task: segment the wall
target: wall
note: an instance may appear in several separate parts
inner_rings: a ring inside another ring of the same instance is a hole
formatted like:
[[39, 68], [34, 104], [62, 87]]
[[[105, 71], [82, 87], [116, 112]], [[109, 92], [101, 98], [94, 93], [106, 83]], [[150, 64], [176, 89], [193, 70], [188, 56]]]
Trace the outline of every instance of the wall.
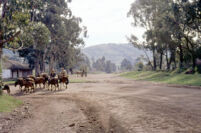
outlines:
[[2, 73], [3, 71], [2, 75], [3, 79], [5, 79], [12, 78], [12, 74], [10, 69], [3, 69]]

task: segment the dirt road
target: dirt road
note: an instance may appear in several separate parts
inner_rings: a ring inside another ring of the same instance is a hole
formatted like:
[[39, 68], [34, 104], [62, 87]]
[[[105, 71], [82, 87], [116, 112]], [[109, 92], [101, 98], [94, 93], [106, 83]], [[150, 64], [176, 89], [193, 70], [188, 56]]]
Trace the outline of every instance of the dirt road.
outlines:
[[[99, 74], [97, 75], [89, 75], [89, 77], [85, 79], [88, 83], [76, 83], [70, 84], [67, 90], [56, 92], [50, 92], [46, 90], [38, 90], [36, 93], [28, 95], [18, 95], [17, 97], [26, 102], [26, 108], [30, 116], [22, 119], [16, 122], [6, 130], [2, 129], [2, 132], [23, 133], [72, 133], [76, 132], [81, 133], [178, 133], [201, 133], [201, 90], [197, 89], [192, 89], [180, 87], [169, 87], [166, 85], [156, 84], [148, 82], [136, 81], [126, 79], [113, 75]], [[15, 88], [13, 88], [14, 95], [16, 93]]]

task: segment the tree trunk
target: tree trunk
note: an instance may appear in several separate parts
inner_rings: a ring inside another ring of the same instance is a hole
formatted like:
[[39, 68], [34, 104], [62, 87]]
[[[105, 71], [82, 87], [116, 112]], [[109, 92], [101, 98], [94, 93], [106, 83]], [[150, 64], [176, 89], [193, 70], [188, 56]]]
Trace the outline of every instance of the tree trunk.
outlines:
[[[143, 49], [144, 52], [147, 58], [152, 70], [153, 70], [153, 66], [151, 61], [146, 51], [146, 50]], [[93, 64], [93, 63], [92, 62], [92, 64]]]
[[160, 70], [162, 70], [163, 58], [163, 53], [161, 51], [160, 56]]
[[168, 51], [166, 49], [166, 58], [167, 70], [169, 71], [170, 70], [170, 66], [172, 62], [172, 53], [170, 59], [169, 59], [168, 55]]
[[[193, 74], [195, 72], [196, 62], [196, 57], [195, 53], [194, 49], [195, 51], [194, 46], [195, 44], [192, 43], [187, 36], [185, 36], [186, 42], [187, 40], [186, 44], [189, 52], [191, 53], [192, 57], [192, 61], [193, 65], [192, 63], [192, 68]], [[190, 43], [191, 49], [189, 46]]]
[[169, 70], [170, 69], [168, 56], [168, 52], [166, 50], [166, 60], [167, 70]]
[[195, 72], [196, 64], [196, 57], [193, 53], [192, 56], [192, 63], [193, 63], [192, 67], [193, 73]]
[[172, 60], [174, 64], [173, 70], [175, 70], [177, 68], [176, 57], [176, 53], [175, 50], [172, 54]]
[[184, 66], [183, 65], [184, 60], [183, 53], [182, 45], [180, 43], [179, 47], [180, 53], [179, 51], [180, 62], [179, 66], [181, 70]]
[[156, 71], [157, 67], [156, 58], [155, 51], [155, 47], [153, 50], [153, 63], [154, 65], [153, 70]]
[[54, 65], [54, 60], [53, 56], [50, 57], [49, 67], [49, 71], [50, 73], [52, 69], [53, 71]]
[[43, 55], [42, 60], [42, 67], [43, 65], [42, 71], [45, 72], [45, 55]]
[[0, 81], [1, 83], [3, 79], [2, 74], [2, 59], [3, 49], [4, 48], [0, 47]]
[[37, 56], [35, 63], [35, 75], [38, 76], [40, 72], [40, 65], [38, 57]]
[[44, 68], [45, 70], [44, 66], [45, 68], [44, 61], [44, 54], [41, 53], [40, 58], [40, 71], [41, 73], [45, 72]]

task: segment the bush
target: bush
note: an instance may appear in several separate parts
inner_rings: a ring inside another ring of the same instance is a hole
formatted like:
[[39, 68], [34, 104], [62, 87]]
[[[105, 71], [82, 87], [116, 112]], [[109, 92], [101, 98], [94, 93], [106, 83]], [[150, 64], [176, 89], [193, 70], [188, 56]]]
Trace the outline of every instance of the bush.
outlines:
[[138, 62], [136, 65], [136, 67], [138, 71], [142, 71], [144, 68], [144, 64], [142, 62]]

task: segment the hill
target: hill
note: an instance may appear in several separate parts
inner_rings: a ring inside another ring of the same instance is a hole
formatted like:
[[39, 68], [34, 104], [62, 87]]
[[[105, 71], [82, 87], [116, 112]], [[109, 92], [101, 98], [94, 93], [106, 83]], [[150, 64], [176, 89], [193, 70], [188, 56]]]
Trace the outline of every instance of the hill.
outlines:
[[84, 48], [82, 51], [91, 61], [92, 59], [96, 60], [104, 56], [107, 60], [110, 60], [117, 65], [120, 65], [123, 59], [125, 58], [130, 61], [134, 64], [136, 59], [140, 56], [145, 54], [144, 53], [144, 52], [132, 46], [132, 44], [100, 44], [102, 45], [98, 45]]

